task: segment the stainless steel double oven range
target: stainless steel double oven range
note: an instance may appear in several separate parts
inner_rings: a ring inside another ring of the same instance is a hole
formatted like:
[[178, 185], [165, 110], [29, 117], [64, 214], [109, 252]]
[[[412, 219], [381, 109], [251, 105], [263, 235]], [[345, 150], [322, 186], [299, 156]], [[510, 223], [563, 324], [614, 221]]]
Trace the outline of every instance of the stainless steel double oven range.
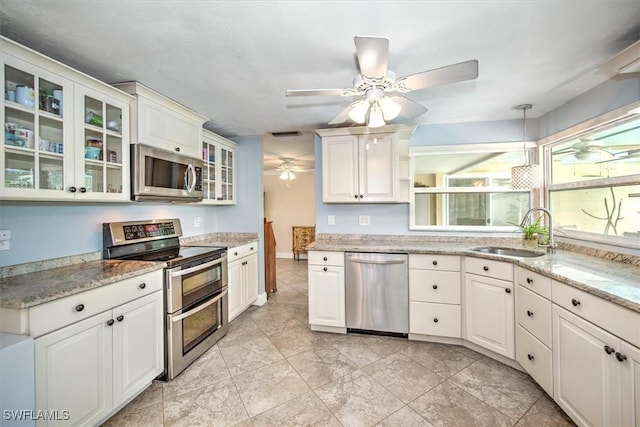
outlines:
[[179, 241], [182, 231], [179, 219], [164, 219], [127, 222], [103, 223], [103, 250], [105, 259], [160, 261], [167, 263], [164, 272], [165, 340], [165, 367], [164, 380], [171, 380], [187, 367], [226, 334], [228, 327], [228, 305], [227, 286], [228, 276], [226, 247], [181, 246]]

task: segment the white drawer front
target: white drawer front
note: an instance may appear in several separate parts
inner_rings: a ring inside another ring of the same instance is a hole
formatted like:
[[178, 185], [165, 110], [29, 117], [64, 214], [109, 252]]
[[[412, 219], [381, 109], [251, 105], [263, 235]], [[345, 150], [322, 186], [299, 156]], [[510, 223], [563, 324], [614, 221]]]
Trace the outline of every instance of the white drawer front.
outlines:
[[518, 323], [532, 334], [548, 347], [552, 348], [552, 303], [536, 294], [519, 285], [516, 290], [516, 295], [517, 305], [516, 314]]
[[257, 252], [257, 240], [244, 245], [236, 247], [229, 248], [227, 253], [228, 261], [229, 262], [236, 260]]
[[326, 251], [309, 251], [308, 254], [308, 265], [323, 265], [340, 266], [344, 266], [344, 252]]
[[548, 299], [551, 299], [551, 278], [545, 276], [531, 271], [521, 267], [516, 267], [515, 278], [516, 276], [516, 283]]
[[37, 337], [66, 326], [159, 290], [163, 289], [163, 270], [158, 270], [83, 292], [51, 302], [39, 305], [29, 309], [29, 335]]
[[472, 257], [465, 257], [465, 264], [466, 272], [493, 278], [497, 278], [502, 280], [513, 281], [513, 265], [510, 263], [485, 259]]
[[553, 397], [553, 379], [552, 356], [552, 351], [530, 334], [523, 327], [517, 326], [517, 344], [516, 359], [520, 364], [545, 391], [549, 396]]
[[414, 269], [442, 270], [449, 271], [460, 271], [460, 257], [451, 255], [442, 255], [420, 254], [409, 254], [409, 268]]
[[635, 312], [573, 287], [554, 280], [552, 283], [552, 297], [554, 303], [593, 323], [636, 346], [640, 347], [640, 313]]
[[409, 308], [410, 312], [409, 327], [410, 333], [440, 336], [461, 338], [461, 309], [460, 305], [441, 304], [418, 302], [411, 301]]
[[436, 271], [413, 269], [409, 269], [409, 299], [413, 301], [430, 302], [452, 304], [460, 304], [461, 284], [461, 273], [456, 271]]

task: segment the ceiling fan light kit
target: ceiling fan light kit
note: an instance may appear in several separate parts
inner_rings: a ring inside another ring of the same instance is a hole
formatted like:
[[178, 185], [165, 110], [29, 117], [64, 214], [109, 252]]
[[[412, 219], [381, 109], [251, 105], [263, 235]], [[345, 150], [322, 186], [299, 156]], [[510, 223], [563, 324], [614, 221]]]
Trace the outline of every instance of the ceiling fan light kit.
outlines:
[[360, 100], [352, 103], [328, 124], [343, 124], [348, 118], [358, 124], [364, 124], [368, 127], [380, 127], [397, 118], [402, 110], [404, 119], [411, 120], [425, 113], [428, 109], [399, 94], [415, 90], [423, 89], [439, 85], [478, 78], [478, 60], [472, 60], [422, 72], [396, 79], [395, 73], [387, 68], [389, 43], [388, 38], [376, 36], [355, 36], [354, 38], [360, 71], [353, 80], [353, 88], [333, 89], [287, 90], [286, 96], [311, 96], [318, 95], [341, 96], [362, 96]]
[[513, 167], [511, 171], [511, 185], [512, 189], [524, 189], [529, 190], [538, 187], [540, 174], [539, 165], [530, 163], [528, 153], [526, 149], [526, 111], [532, 108], [532, 104], [523, 104], [515, 107], [516, 110], [523, 110], [523, 152], [525, 159], [525, 165]]

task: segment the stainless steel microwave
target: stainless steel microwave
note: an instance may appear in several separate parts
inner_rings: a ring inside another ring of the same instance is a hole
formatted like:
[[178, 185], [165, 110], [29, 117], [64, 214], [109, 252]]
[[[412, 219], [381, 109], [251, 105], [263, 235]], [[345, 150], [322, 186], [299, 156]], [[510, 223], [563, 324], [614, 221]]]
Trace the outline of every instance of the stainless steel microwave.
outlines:
[[138, 201], [195, 202], [202, 200], [203, 196], [202, 172], [203, 166], [203, 160], [141, 144], [131, 144], [131, 169], [132, 199]]

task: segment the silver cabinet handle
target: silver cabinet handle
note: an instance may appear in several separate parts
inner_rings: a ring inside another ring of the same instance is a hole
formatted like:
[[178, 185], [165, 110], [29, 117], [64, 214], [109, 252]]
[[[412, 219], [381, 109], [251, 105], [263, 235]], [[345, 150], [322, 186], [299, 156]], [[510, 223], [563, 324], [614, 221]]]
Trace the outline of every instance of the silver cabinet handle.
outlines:
[[196, 313], [216, 303], [225, 296], [227, 295], [228, 291], [226, 290], [221, 293], [221, 294], [204, 304], [193, 310], [172, 317], [172, 322], [175, 323], [183, 320], [183, 319]]
[[381, 261], [377, 260], [371, 260], [359, 259], [355, 258], [357, 259], [350, 259], [349, 261], [354, 263], [369, 264], [385, 265], [398, 264], [404, 264], [406, 261], [403, 259], [394, 259]]

